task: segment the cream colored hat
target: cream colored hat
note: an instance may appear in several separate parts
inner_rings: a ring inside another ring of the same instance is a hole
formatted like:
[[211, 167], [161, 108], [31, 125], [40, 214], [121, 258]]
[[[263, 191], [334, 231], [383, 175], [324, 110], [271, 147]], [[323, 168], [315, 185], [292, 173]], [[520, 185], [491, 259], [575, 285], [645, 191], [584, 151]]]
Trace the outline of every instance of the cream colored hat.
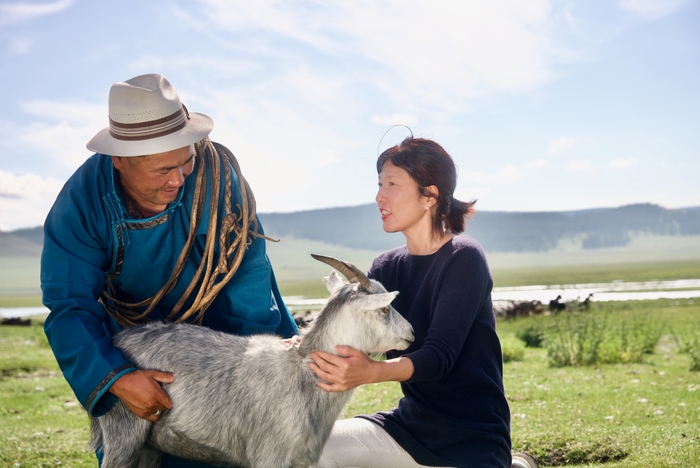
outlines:
[[166, 78], [157, 74], [147, 74], [138, 76], [124, 82], [115, 83], [110, 89], [109, 100], [109, 127], [102, 130], [88, 142], [87, 148], [92, 151], [108, 155], [128, 157], [160, 153], [184, 147], [201, 140], [209, 134], [213, 127], [213, 121], [207, 115], [196, 113], [189, 113]]

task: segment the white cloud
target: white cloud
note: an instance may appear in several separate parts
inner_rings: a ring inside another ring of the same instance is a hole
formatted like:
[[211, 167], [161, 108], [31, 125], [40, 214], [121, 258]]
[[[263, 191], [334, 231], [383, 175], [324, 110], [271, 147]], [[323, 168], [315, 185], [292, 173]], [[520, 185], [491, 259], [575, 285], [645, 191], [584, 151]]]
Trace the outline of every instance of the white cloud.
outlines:
[[499, 171], [494, 173], [490, 173], [483, 171], [474, 171], [467, 173], [464, 177], [466, 181], [478, 183], [495, 184], [514, 182], [522, 177], [522, 172], [515, 166], [509, 164]]
[[454, 197], [459, 200], [464, 201], [469, 201], [483, 197], [490, 193], [492, 190], [484, 187], [476, 186], [468, 186], [463, 188], [457, 187], [454, 193]]
[[[96, 133], [108, 124], [106, 106], [80, 102], [35, 100], [26, 102], [20, 104], [20, 108], [27, 114], [41, 119], [13, 129], [11, 137], [29, 147], [41, 152], [45, 158], [54, 159], [67, 168], [76, 169], [90, 154], [85, 145]], [[5, 137], [10, 137], [9, 132], [2, 131], [9, 134]]]
[[[293, 109], [275, 101], [264, 100], [258, 95], [250, 95], [244, 90], [237, 92], [213, 91], [211, 99], [217, 103], [216, 110], [212, 115], [215, 123], [213, 139], [227, 145], [238, 157], [243, 172], [255, 192], [260, 211], [269, 211], [271, 206], [277, 211], [302, 208], [301, 200], [310, 197], [325, 197], [326, 204], [334, 194], [322, 194], [319, 187], [329, 187], [328, 180], [323, 174], [329, 168], [337, 172], [343, 171], [336, 166], [342, 162], [341, 152], [350, 150], [358, 144], [319, 122], [310, 121]], [[313, 206], [323, 206], [324, 202], [316, 202]]]
[[207, 27], [226, 31], [234, 36], [238, 45], [268, 55], [287, 55], [290, 40], [312, 48], [344, 66], [349, 62], [362, 63], [363, 74], [355, 73], [353, 80], [376, 88], [402, 105], [424, 105], [445, 110], [461, 112], [469, 106], [466, 101], [495, 92], [518, 92], [532, 89], [552, 79], [554, 75], [550, 62], [561, 46], [553, 41], [551, 9], [548, 0], [534, 0], [518, 2], [495, 1], [427, 3], [419, 0], [360, 1], [296, 2], [262, 1], [200, 0], [209, 23]]
[[418, 120], [414, 115], [406, 113], [395, 113], [389, 116], [375, 115], [370, 118], [371, 123], [377, 124], [385, 126], [398, 125], [406, 125], [408, 126], [417, 124]]
[[108, 120], [108, 116], [107, 106], [83, 102], [66, 101], [33, 100], [20, 103], [21, 109], [28, 114], [45, 119], [49, 119], [59, 121], [65, 121], [70, 123], [82, 125], [97, 121], [103, 122], [106, 127]]
[[24, 2], [6, 3], [0, 4], [0, 24], [7, 24], [27, 20], [31, 20], [38, 17], [60, 12], [70, 7], [74, 4], [74, 0], [60, 0], [50, 3], [36, 3]]
[[231, 58], [224, 56], [202, 55], [181, 55], [167, 56], [147, 54], [138, 58], [127, 66], [127, 69], [134, 73], [143, 73], [144, 70], [161, 70], [161, 73], [167, 76], [166, 70], [172, 70], [193, 69], [206, 70], [208, 76], [212, 78], [229, 78], [243, 76], [262, 70], [261, 65], [255, 61], [238, 58]]
[[578, 140], [573, 137], [569, 137], [563, 136], [551, 142], [548, 149], [548, 154], [553, 154], [567, 150], [572, 149], [578, 145]]
[[43, 224], [45, 218], [57, 195], [65, 182], [52, 178], [46, 178], [33, 174], [16, 175], [0, 169], [0, 230], [12, 230], [24, 227], [31, 227]]
[[5, 37], [9, 43], [10, 49], [13, 52], [17, 54], [25, 54], [31, 50], [32, 45], [32, 41], [28, 39], [24, 38], [14, 37], [9, 37]]
[[573, 161], [569, 162], [566, 168], [566, 172], [575, 172], [587, 174], [592, 174], [592, 169], [590, 164], [590, 160], [586, 159], [587, 160]]
[[632, 12], [649, 19], [657, 19], [672, 13], [691, 3], [691, 0], [620, 0], [620, 7], [624, 10]]
[[337, 109], [338, 100], [344, 99], [341, 91], [346, 84], [347, 78], [330, 71], [323, 73], [319, 73], [312, 70], [306, 65], [302, 65], [286, 74], [283, 79], [286, 86], [296, 91], [296, 94], [303, 98], [304, 102], [315, 106], [332, 115]]
[[547, 160], [543, 158], [538, 158], [540, 159], [533, 160], [522, 164], [523, 167], [540, 168], [546, 167], [548, 165], [548, 161]]
[[638, 165], [639, 161], [633, 157], [628, 158], [620, 158], [612, 160], [608, 162], [608, 167], [614, 169], [627, 169]]
[[[508, 164], [498, 171], [494, 172], [478, 171], [472, 171], [464, 174], [464, 180], [470, 182], [481, 184], [498, 184], [515, 182], [525, 177], [521, 168], [530, 168], [539, 169], [548, 166], [548, 161], [542, 157], [522, 164], [518, 167], [512, 164]], [[528, 171], [528, 172], [537, 174], [535, 171]], [[487, 191], [483, 193], [489, 193]]]

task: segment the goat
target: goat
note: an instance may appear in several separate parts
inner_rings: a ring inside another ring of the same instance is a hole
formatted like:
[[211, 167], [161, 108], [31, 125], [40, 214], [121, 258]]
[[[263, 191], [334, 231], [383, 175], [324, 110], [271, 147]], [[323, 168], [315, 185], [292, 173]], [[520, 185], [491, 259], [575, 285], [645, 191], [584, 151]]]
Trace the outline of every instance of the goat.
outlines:
[[541, 314], [545, 308], [539, 300], [533, 300], [531, 301], [520, 301], [518, 302], [512, 301], [509, 307], [505, 309], [505, 319], [514, 319], [518, 317], [524, 317]]
[[556, 299], [552, 300], [549, 301], [549, 311], [555, 314], [556, 314], [562, 311], [566, 308], [566, 304], [561, 302], [562, 296], [558, 295]]
[[414, 340], [413, 328], [390, 304], [398, 292], [388, 292], [379, 282], [370, 279], [352, 264], [331, 258], [312, 254], [317, 259], [341, 271], [351, 283], [347, 284], [334, 270], [324, 280], [331, 295], [326, 305], [304, 335], [299, 347], [289, 346], [273, 335], [237, 336], [215, 331], [197, 325], [151, 323], [121, 330], [113, 339], [114, 344], [136, 367], [172, 371], [176, 376], [176, 381], [163, 385], [174, 406], [155, 423], [138, 418], [120, 401], [105, 415], [92, 419], [92, 447], [104, 450], [103, 468], [134, 466], [147, 468], [159, 466], [163, 453], [210, 464], [266, 468], [315, 466], [334, 423], [353, 391], [327, 392], [316, 385], [318, 378], [309, 368], [311, 352], [317, 350], [335, 353], [335, 345], [348, 345], [368, 353], [383, 353], [391, 349], [405, 350]]

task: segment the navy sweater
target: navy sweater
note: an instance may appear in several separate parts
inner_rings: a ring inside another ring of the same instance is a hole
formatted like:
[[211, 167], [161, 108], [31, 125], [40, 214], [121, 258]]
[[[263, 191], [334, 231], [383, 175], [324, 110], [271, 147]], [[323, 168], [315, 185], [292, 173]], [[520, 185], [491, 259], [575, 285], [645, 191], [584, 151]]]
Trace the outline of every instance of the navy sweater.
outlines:
[[388, 359], [404, 355], [412, 360], [415, 371], [409, 380], [401, 384], [404, 396], [393, 411], [360, 416], [380, 425], [419, 463], [424, 465], [466, 467], [510, 467], [510, 414], [504, 391], [501, 347], [496, 332], [491, 297], [493, 282], [484, 254], [478, 242], [467, 236], [458, 236], [441, 247], [436, 253], [425, 256], [410, 255], [406, 246], [388, 251], [375, 259], [368, 275], [379, 281], [390, 291], [400, 291], [393, 305], [414, 327], [416, 341], [406, 350], [388, 352]]

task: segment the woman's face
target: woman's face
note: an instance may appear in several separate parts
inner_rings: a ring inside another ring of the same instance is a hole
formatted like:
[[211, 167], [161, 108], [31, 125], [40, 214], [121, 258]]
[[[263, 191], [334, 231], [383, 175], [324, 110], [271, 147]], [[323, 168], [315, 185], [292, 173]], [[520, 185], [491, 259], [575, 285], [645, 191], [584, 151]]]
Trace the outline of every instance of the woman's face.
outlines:
[[421, 195], [417, 184], [409, 175], [407, 171], [392, 164], [391, 161], [386, 161], [383, 166], [378, 178], [378, 192], [375, 199], [378, 205], [383, 223], [383, 228], [387, 233], [402, 232], [423, 229], [431, 230], [431, 211], [425, 208], [435, 203], [435, 199]]

